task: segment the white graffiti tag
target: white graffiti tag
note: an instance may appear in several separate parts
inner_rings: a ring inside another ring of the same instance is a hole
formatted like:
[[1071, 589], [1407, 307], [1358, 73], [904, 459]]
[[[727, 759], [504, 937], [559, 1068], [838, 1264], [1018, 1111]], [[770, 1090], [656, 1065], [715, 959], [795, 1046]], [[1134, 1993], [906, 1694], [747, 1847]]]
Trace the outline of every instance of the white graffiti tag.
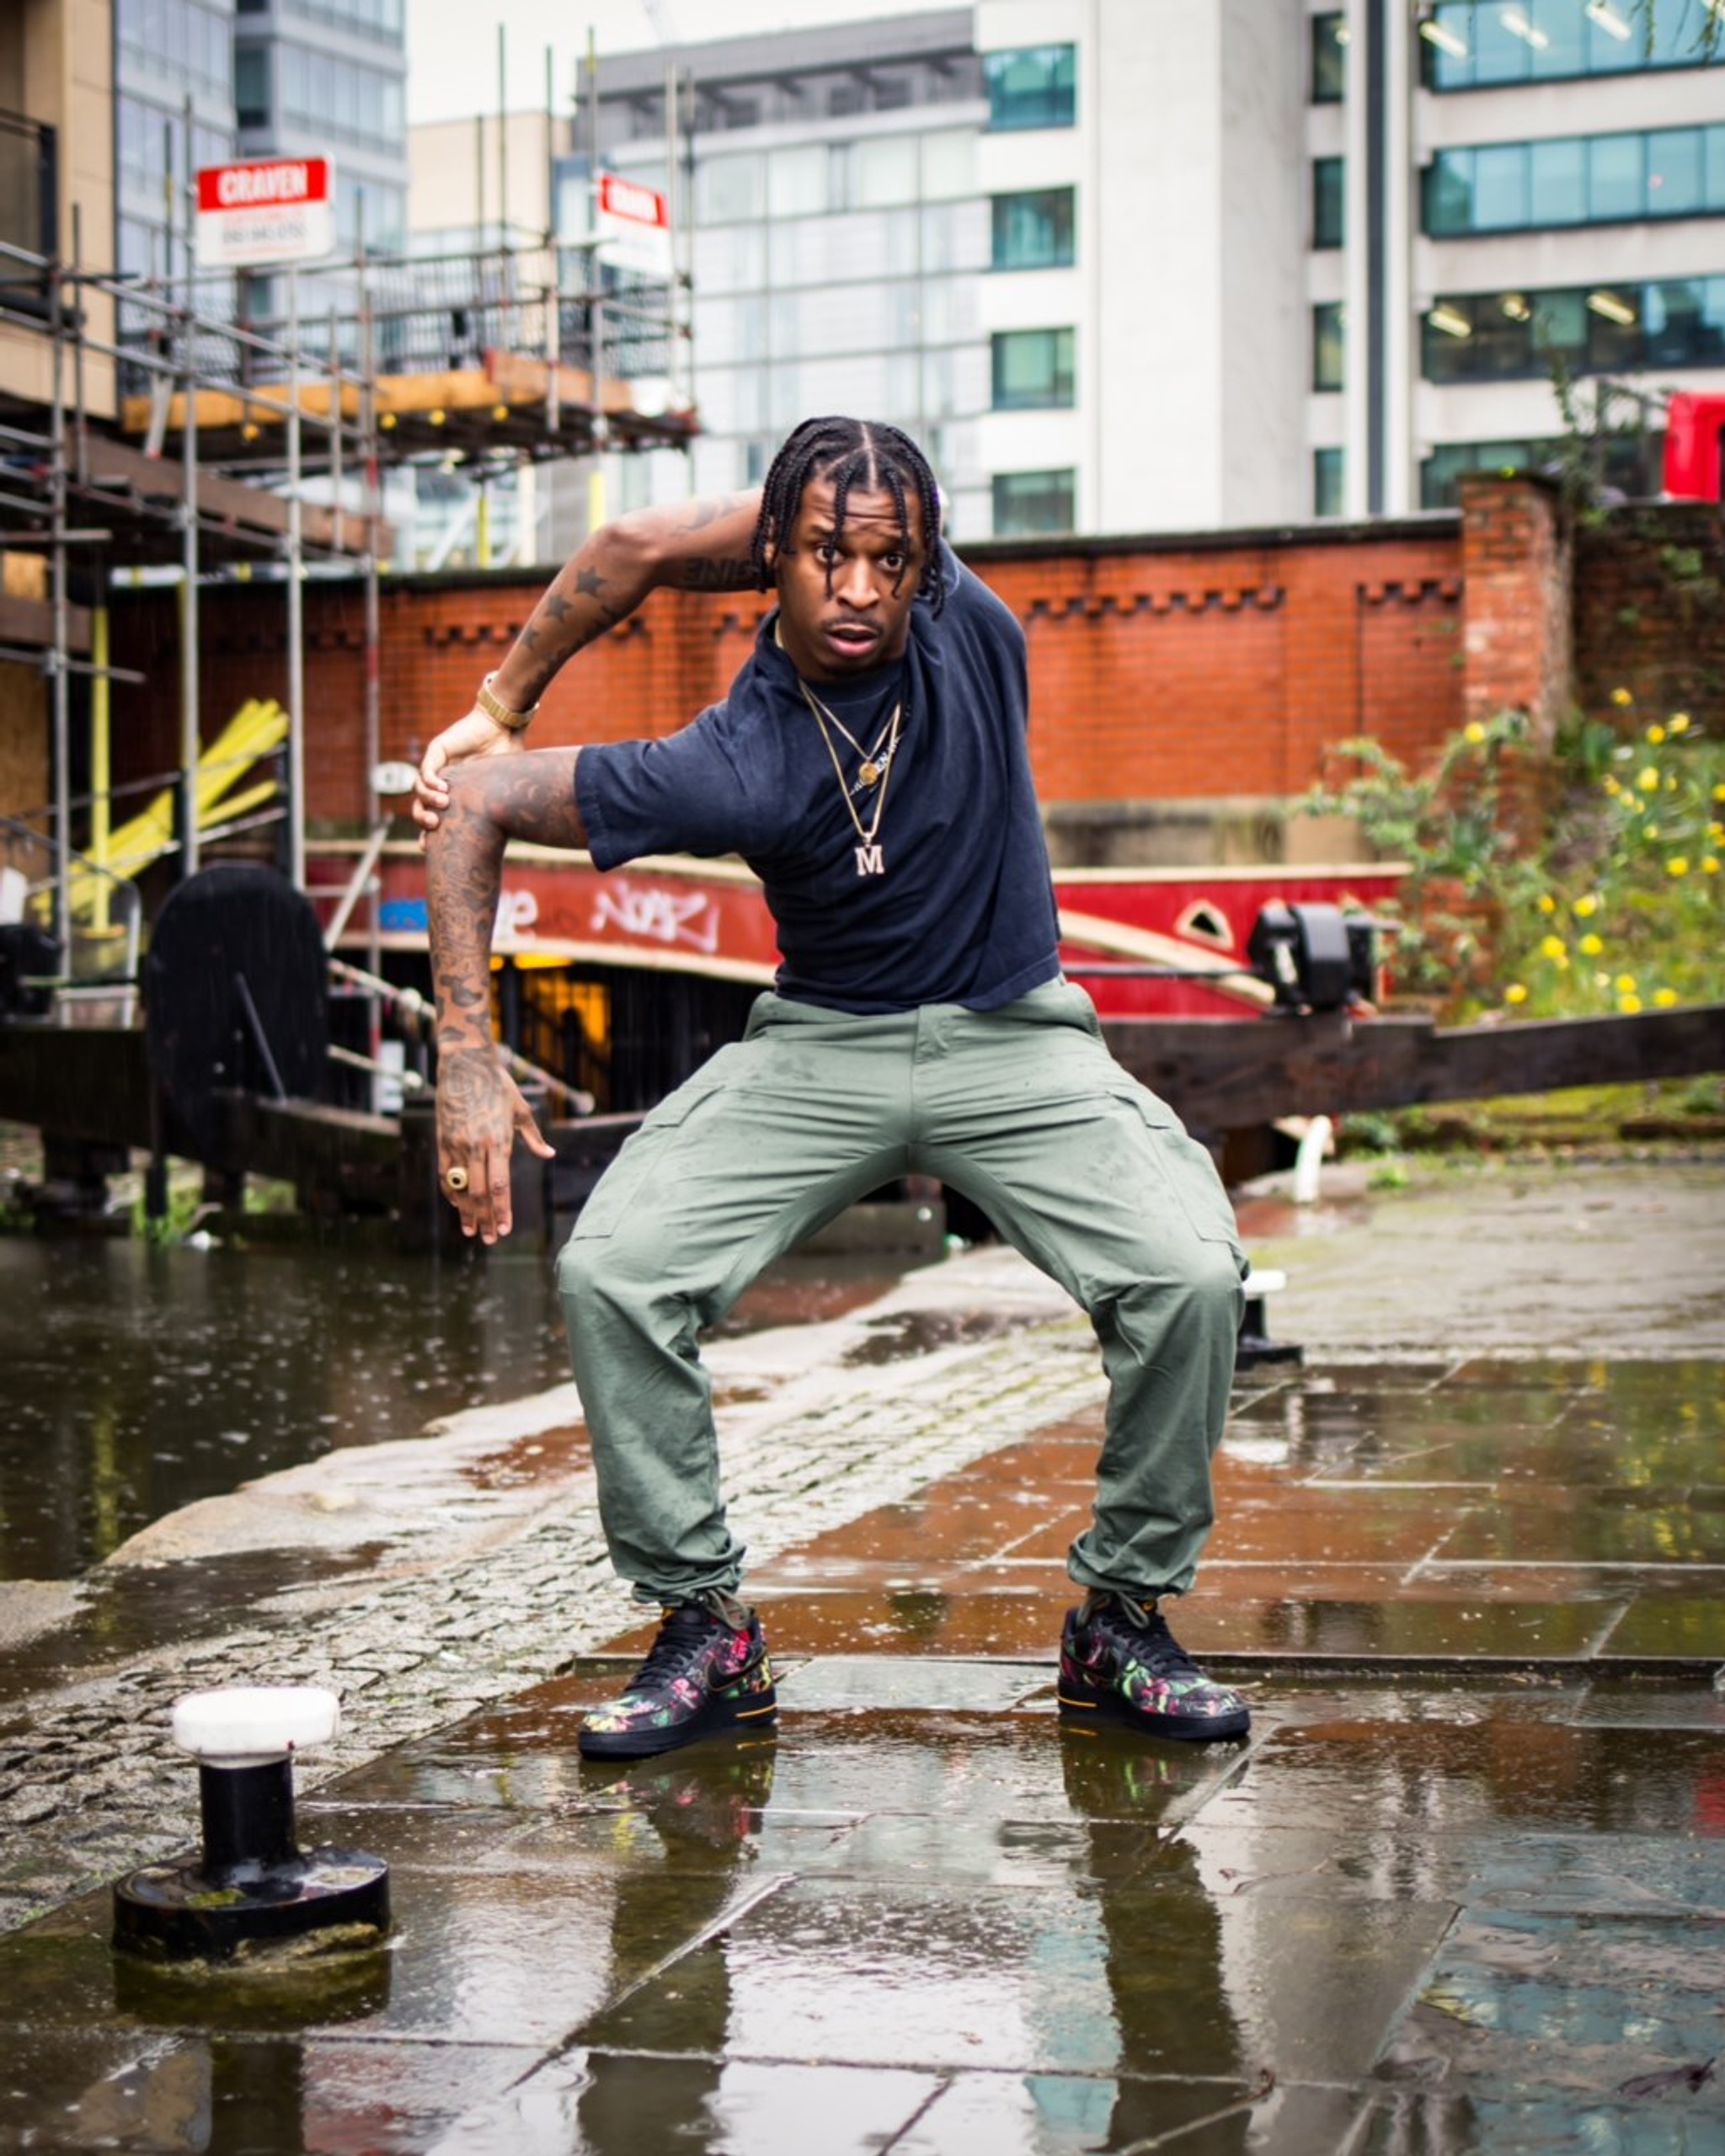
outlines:
[[668, 944], [683, 944], [709, 955], [718, 951], [719, 933], [717, 907], [710, 896], [659, 887], [634, 885], [617, 877], [599, 894], [591, 924], [595, 931], [611, 925], [626, 935]]
[[500, 894], [493, 938], [494, 948], [506, 949], [535, 942], [538, 910], [537, 896], [531, 889], [505, 888]]

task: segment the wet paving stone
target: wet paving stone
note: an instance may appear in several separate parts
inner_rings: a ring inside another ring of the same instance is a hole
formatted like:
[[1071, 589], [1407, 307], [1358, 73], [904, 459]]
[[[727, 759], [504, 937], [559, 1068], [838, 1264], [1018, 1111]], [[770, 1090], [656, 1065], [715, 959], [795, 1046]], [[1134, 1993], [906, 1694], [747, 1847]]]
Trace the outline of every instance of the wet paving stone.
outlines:
[[1709, 1730], [1674, 1729], [1652, 1744], [1643, 1729], [1536, 1721], [1393, 1724], [1341, 1720], [1278, 1729], [1206, 1808], [1204, 1823], [1220, 1825], [1295, 1818], [1319, 1831], [1355, 1832], [1365, 1819], [1387, 1831], [1454, 1831], [1496, 1824], [1510, 1832], [1538, 1829], [1717, 1835], [1709, 1791], [1725, 1778], [1725, 1752]]
[[1350, 1832], [1266, 1824], [1242, 1828], [1199, 1819], [1176, 1829], [1176, 1839], [1194, 1852], [1201, 1876], [1218, 1898], [1306, 1898], [1317, 1892], [1357, 1899], [1438, 1898], [1473, 1913], [1615, 1914], [1627, 1912], [1667, 1917], [1725, 1917], [1725, 1849], [1712, 1839], [1664, 1840], [1637, 1834], [1391, 1831], [1365, 1824]]
[[635, 2156], [641, 2151], [699, 2150], [706, 2156], [807, 2156], [815, 2132], [825, 2156], [877, 2156], [905, 2127], [921, 2117], [943, 2091], [939, 2076], [884, 2068], [859, 2069], [813, 2063], [635, 2055], [626, 2052], [578, 2050], [547, 2063], [496, 2102], [470, 2112], [438, 2143], [440, 2156]]
[[[1273, 1936], [1248, 1908], [1220, 1909], [1176, 1851], [1153, 1886], [1122, 1886], [1096, 1899], [1028, 1886], [969, 1886], [962, 1895], [885, 1882], [798, 1881], [757, 1903], [714, 1940], [585, 2025], [579, 2040], [590, 2046], [670, 2051], [717, 2047], [746, 2056], [820, 2056], [836, 2062], [1042, 2073], [1168, 2072], [1251, 2080], [1254, 2057], [1274, 2054], [1295, 2078], [1351, 2079], [1369, 2068], [1407, 1988], [1418, 1979], [1454, 1917], [1447, 1905], [1279, 1903]], [[1368, 1968], [1382, 1988], [1374, 2012], [1361, 1982]], [[1251, 1961], [1236, 1952], [1230, 1929], [1250, 1937]]]
[[1345, 2146], [1365, 2109], [1363, 2100], [1345, 2090], [1280, 2085], [1253, 2102], [1231, 2083], [1173, 2079], [955, 2075], [894, 2148], [894, 2156], [1079, 2156], [1155, 2146], [1159, 2138], [1193, 2156], [1247, 2156], [1251, 2150], [1274, 2149], [1281, 2156], [1332, 2156]]
[[[1717, 2056], [1719, 1998], [1725, 1987], [1725, 1924], [1708, 1918], [1492, 1913], [1466, 1916], [1448, 1938], [1397, 2041], [1391, 2070], [1402, 2074], [1435, 2074], [1510, 2096], [1542, 2087], [1574, 2097], [1609, 2098], [1631, 2082], [1703, 2063]], [[1710, 2111], [1725, 2135], [1725, 2089], [1712, 2077], [1689, 2095], [1685, 2108]]]
[[1690, 2109], [1680, 2098], [1637, 2104], [1548, 2097], [1541, 2100], [1456, 2094], [1401, 2095], [1374, 2110], [1365, 2138], [1359, 2144], [1359, 2156], [1405, 2156], [1409, 2150], [1443, 2152], [1443, 2156], [1502, 2156], [1504, 2151], [1548, 2152], [1585, 2151], [1598, 2156], [1715, 2156], [1722, 2141], [1717, 2112]]

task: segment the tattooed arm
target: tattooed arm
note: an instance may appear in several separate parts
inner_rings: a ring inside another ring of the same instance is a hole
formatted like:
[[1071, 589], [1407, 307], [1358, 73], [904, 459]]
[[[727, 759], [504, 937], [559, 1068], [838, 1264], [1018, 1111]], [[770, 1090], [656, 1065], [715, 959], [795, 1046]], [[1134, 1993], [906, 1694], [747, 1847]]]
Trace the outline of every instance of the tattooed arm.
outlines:
[[[464, 1234], [491, 1244], [510, 1230], [510, 1158], [515, 1135], [543, 1158], [553, 1154], [532, 1121], [531, 1110], [500, 1060], [491, 1028], [490, 953], [505, 848], [510, 836], [573, 849], [585, 846], [587, 835], [574, 795], [575, 750], [562, 748], [472, 763], [451, 775], [444, 812], [425, 848], [429, 924], [438, 1054], [436, 1100], [440, 1182], [460, 1214]], [[452, 1192], [446, 1179], [452, 1167], [466, 1172], [466, 1187]]]
[[[627, 618], [657, 588], [740, 591], [761, 588], [749, 557], [761, 500], [756, 491], [631, 512], [592, 533], [554, 579], [489, 684], [493, 696], [510, 712], [530, 712], [561, 667], [575, 652]], [[520, 750], [524, 736], [498, 723], [477, 706], [434, 739], [421, 761], [413, 814], [425, 831], [434, 830], [448, 799], [446, 769], [461, 760]]]

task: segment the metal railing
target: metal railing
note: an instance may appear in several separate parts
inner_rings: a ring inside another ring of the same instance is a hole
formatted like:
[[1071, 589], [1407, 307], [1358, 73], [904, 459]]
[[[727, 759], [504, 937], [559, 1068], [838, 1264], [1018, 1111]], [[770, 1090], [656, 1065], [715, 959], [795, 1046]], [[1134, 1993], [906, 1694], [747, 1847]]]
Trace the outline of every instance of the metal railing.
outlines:
[[[674, 286], [632, 276], [595, 261], [592, 246], [537, 243], [446, 254], [385, 257], [307, 267], [299, 273], [299, 332], [330, 367], [350, 374], [367, 371], [386, 376], [483, 370], [489, 355], [498, 352], [559, 363], [603, 378], [631, 382], [671, 380], [681, 352]], [[121, 299], [122, 393], [134, 396], [148, 389], [165, 358], [211, 385], [246, 388], [272, 378], [264, 354], [289, 339], [293, 324], [275, 306], [281, 279], [237, 283], [230, 273], [197, 280], [195, 308], [174, 321], [158, 297]], [[251, 304], [258, 293], [270, 300], [267, 308]]]

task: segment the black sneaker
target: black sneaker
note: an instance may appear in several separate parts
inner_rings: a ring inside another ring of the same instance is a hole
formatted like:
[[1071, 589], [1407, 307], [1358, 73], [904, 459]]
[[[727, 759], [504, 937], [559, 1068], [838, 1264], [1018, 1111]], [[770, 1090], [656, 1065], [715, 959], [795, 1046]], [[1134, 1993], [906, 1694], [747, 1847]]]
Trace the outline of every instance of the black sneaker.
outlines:
[[1103, 1718], [1126, 1724], [1145, 1733], [1183, 1740], [1212, 1741], [1244, 1737], [1250, 1727], [1249, 1712], [1238, 1694], [1209, 1679], [1174, 1639], [1153, 1599], [1142, 1602], [1126, 1595], [1092, 1593], [1081, 1608], [1068, 1611], [1063, 1631], [1057, 1695], [1061, 1715], [1074, 1721]]
[[649, 1655], [617, 1701], [588, 1712], [578, 1740], [579, 1752], [589, 1758], [633, 1758], [654, 1755], [733, 1728], [759, 1728], [770, 1725], [776, 1714], [776, 1692], [759, 1617], [729, 1596], [716, 1595], [665, 1608], [660, 1633]]

